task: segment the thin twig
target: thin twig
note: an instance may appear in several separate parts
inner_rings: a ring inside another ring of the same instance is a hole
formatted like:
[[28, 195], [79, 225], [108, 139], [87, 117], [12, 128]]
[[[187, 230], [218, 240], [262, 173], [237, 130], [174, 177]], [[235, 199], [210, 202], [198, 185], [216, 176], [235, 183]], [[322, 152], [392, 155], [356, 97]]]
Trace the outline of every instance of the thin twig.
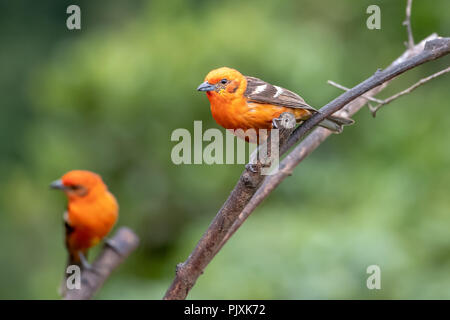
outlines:
[[406, 18], [404, 22], [402, 24], [406, 26], [408, 37], [407, 48], [409, 48], [410, 49], [414, 47], [414, 42], [411, 25], [411, 14], [412, 0], [407, 0], [406, 13]]
[[372, 113], [373, 117], [375, 117], [378, 110], [384, 106], [395, 100], [403, 95], [411, 93], [414, 90], [427, 82], [444, 74], [450, 72], [450, 67], [440, 71], [420, 80], [413, 85], [406, 89], [384, 100], [381, 100], [378, 105], [377, 104], [374, 108], [373, 106], [369, 106], [369, 108]]
[[[244, 215], [248, 216], [265, 197], [283, 180], [290, 174], [295, 166], [324, 140], [330, 133], [327, 129], [318, 128], [292, 151], [281, 163], [279, 171], [273, 175], [267, 177], [264, 185], [257, 189], [263, 179], [258, 175], [249, 181], [256, 181], [257, 185], [251, 184], [251, 188], [246, 187], [245, 170], [235, 188], [197, 245], [193, 252], [185, 262], [177, 266], [176, 277], [166, 293], [164, 299], [185, 299], [188, 293], [204, 269], [217, 253], [224, 243], [223, 241], [230, 230], [234, 230], [232, 226], [244, 209]], [[379, 70], [374, 75], [329, 103], [316, 114], [297, 128], [284, 145], [280, 146], [282, 154], [301, 139], [320, 122], [330, 115], [339, 110], [356, 99], [367, 102], [360, 96], [372, 90], [379, 90], [386, 82], [403, 73], [426, 62], [442, 57], [450, 52], [450, 38], [439, 38], [427, 42], [423, 42], [411, 49], [411, 52], [406, 52], [384, 71]], [[425, 49], [415, 56], [412, 52], [420, 51], [425, 45]]]
[[110, 240], [114, 245], [114, 249], [108, 245], [105, 244], [102, 250], [92, 265], [91, 268], [83, 270], [81, 274], [81, 289], [68, 289], [64, 298], [66, 300], [84, 300], [91, 299], [96, 292], [100, 289], [113, 271], [115, 269], [136, 249], [139, 243], [139, 237], [130, 229], [122, 226]]
[[[349, 91], [350, 89], [335, 82], [330, 80], [328, 80], [327, 83], [333, 86], [343, 90], [345, 91]], [[369, 96], [366, 94], [360, 96], [370, 101], [376, 102], [378, 103], [382, 103], [382, 100]]]
[[392, 64], [384, 70], [379, 69], [373, 75], [350, 90], [342, 94], [337, 98], [320, 109], [320, 113], [315, 114], [303, 124], [296, 129], [291, 136], [286, 144], [282, 148], [282, 153], [294, 145], [320, 122], [333, 113], [342, 108], [349, 102], [365, 93], [369, 90], [385, 83], [408, 70], [418, 66], [426, 62], [437, 59], [448, 54], [450, 38], [442, 38], [432, 35], [426, 38], [434, 40], [423, 41], [418, 45], [412, 48], [410, 52], [418, 52], [417, 48], [424, 48], [421, 52], [416, 55], [411, 55], [408, 50], [397, 59], [397, 64]]

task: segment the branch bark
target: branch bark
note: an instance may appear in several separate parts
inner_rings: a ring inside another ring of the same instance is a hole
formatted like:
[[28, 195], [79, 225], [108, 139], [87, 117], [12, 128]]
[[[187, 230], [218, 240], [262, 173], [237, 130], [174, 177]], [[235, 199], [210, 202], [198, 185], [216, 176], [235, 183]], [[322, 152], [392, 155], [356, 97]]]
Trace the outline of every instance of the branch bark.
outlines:
[[[231, 236], [260, 203], [287, 177], [300, 162], [316, 148], [331, 134], [327, 129], [317, 128], [283, 160], [277, 173], [268, 177], [261, 187], [264, 177], [257, 172], [251, 173], [245, 170], [231, 194], [220, 210], [192, 253], [185, 262], [178, 265], [175, 278], [165, 295], [163, 299], [185, 299], [188, 293], [204, 269]], [[340, 112], [350, 115], [354, 114], [368, 101], [360, 96], [364, 94], [372, 95], [381, 90], [386, 82], [403, 73], [426, 62], [440, 58], [450, 52], [450, 38], [437, 38], [427, 42], [423, 41], [418, 45], [409, 49], [385, 70], [379, 70], [373, 75], [326, 105], [316, 114], [296, 129], [285, 144], [280, 144], [281, 155], [294, 145], [316, 126], [320, 122], [330, 115], [348, 105], [346, 109]], [[437, 37], [433, 35], [426, 40]]]
[[447, 67], [447, 68], [433, 74], [420, 80], [413, 85], [402, 91], [388, 98], [383, 100], [379, 100], [377, 105], [374, 107], [369, 106], [371, 112], [373, 116], [374, 117], [375, 117], [377, 112], [384, 106], [388, 104], [402, 96], [410, 93], [422, 85], [446, 73], [450, 72], [450, 67]]
[[130, 229], [122, 226], [110, 240], [114, 243], [114, 249], [111, 247], [105, 244], [102, 250], [92, 265], [92, 268], [83, 270], [81, 277], [81, 288], [68, 290], [63, 300], [82, 300], [91, 299], [98, 290], [102, 287], [104, 283], [115, 269], [136, 249], [139, 243], [139, 237]]

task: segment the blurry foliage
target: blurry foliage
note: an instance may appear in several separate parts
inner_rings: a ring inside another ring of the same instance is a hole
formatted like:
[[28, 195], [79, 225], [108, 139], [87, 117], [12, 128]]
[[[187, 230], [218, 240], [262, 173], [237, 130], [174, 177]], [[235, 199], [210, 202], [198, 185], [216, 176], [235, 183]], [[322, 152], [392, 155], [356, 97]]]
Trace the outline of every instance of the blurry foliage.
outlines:
[[[0, 1], [2, 47], [0, 51], [0, 86], [2, 101], [0, 111], [0, 243], [0, 298], [56, 298], [65, 260], [61, 219], [65, 204], [63, 195], [48, 190], [48, 184], [68, 170], [81, 168], [100, 172], [121, 205], [120, 225], [130, 225], [142, 238], [142, 245], [107, 283], [98, 298], [161, 298], [172, 280], [175, 264], [186, 258], [231, 190], [243, 167], [239, 165], [172, 165], [170, 133], [177, 128], [193, 129], [193, 120], [203, 120], [203, 128], [218, 127], [210, 115], [207, 98], [194, 90], [210, 69], [226, 65], [298, 92], [311, 104], [318, 108], [342, 92], [326, 84], [328, 78], [350, 87], [402, 54], [406, 38], [403, 1], [378, 1], [382, 12], [382, 29], [373, 31], [365, 28], [366, 8], [374, 1], [175, 1], [124, 2], [60, 1], [24, 2]], [[374, 120], [366, 109], [355, 117], [357, 123], [338, 136], [333, 136], [314, 153], [263, 204], [210, 265], [193, 290], [190, 298], [450, 298], [449, 180], [450, 151], [449, 76], [444, 76], [384, 108]], [[450, 1], [414, 1], [412, 25], [416, 41], [434, 32], [448, 37]], [[382, 96], [387, 96], [448, 64], [448, 58], [411, 71], [392, 83]], [[68, 31], [65, 27], [65, 7], [76, 2], [82, 7], [82, 31]], [[371, 291], [366, 288], [366, 267], [377, 263], [382, 269], [382, 291]]]

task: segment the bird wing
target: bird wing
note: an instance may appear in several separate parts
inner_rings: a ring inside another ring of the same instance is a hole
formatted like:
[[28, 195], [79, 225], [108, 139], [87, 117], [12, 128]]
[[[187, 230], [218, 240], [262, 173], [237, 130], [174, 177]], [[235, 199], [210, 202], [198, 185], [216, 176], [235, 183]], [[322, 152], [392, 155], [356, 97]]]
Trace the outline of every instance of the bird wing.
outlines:
[[73, 226], [70, 225], [68, 217], [68, 211], [65, 211], [64, 214], [63, 218], [65, 230], [65, 242], [67, 249], [70, 249], [69, 239], [70, 235], [74, 232], [74, 230]]
[[295, 108], [300, 108], [309, 110], [314, 112], [318, 112], [317, 110], [306, 103], [302, 97], [293, 92], [281, 87], [272, 85], [260, 79], [254, 77], [246, 76], [247, 83], [247, 87], [244, 95], [249, 101], [259, 103], [266, 104], [270, 104], [280, 106]]

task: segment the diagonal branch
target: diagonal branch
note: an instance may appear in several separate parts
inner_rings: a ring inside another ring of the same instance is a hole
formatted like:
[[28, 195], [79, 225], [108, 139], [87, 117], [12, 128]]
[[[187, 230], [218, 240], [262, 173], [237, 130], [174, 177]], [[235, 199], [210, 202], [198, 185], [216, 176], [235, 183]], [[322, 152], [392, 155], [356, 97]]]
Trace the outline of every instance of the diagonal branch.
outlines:
[[[335, 82], [330, 80], [328, 80], [327, 83], [333, 86], [343, 90], [345, 91], [349, 91], [350, 89]], [[379, 99], [378, 99], [366, 94], [360, 96], [368, 100], [374, 102], [381, 103], [384, 101]]]
[[[449, 53], [450, 49], [450, 38], [436, 38], [425, 43], [424, 48], [420, 53], [404, 60], [402, 59], [409, 54], [404, 54], [396, 61], [403, 61], [398, 63], [393, 63], [384, 70], [379, 69], [370, 77], [332, 101], [320, 109], [320, 113], [317, 113], [296, 129], [285, 147], [290, 148], [316, 125], [330, 115], [342, 108], [348, 103], [364, 94], [368, 91], [392, 79], [401, 74], [426, 62], [437, 59]], [[412, 50], [414, 53], [419, 45], [407, 50]]]
[[[413, 85], [402, 91], [388, 98], [383, 100], [372, 97], [365, 95], [361, 95], [366, 99], [373, 102], [379, 103], [374, 107], [369, 104], [369, 108], [374, 118], [378, 110], [385, 105], [397, 99], [402, 96], [410, 93], [419, 87], [427, 82], [440, 76], [446, 73], [450, 72], [450, 66], [449, 68], [444, 69], [429, 76], [420, 80]], [[346, 87], [329, 80], [328, 83], [336, 87], [345, 91], [349, 91], [350, 89]]]
[[[244, 171], [228, 199], [222, 207], [192, 253], [185, 262], [178, 265], [175, 279], [165, 294], [164, 299], [185, 299], [188, 293], [205, 268], [229, 238], [253, 211], [292, 171], [299, 163], [329, 136], [330, 132], [325, 129], [318, 128], [300, 144], [283, 160], [277, 173], [267, 177], [263, 185], [258, 189], [264, 178], [258, 173], [251, 173], [247, 170]], [[348, 108], [344, 111], [350, 115], [357, 111], [368, 101], [360, 96], [366, 93], [372, 95], [381, 90], [386, 82], [403, 73], [426, 62], [442, 57], [450, 52], [450, 38], [437, 38], [433, 35], [408, 50], [384, 71], [378, 70], [374, 75], [332, 101], [325, 106], [316, 114], [296, 129], [285, 144], [280, 144], [281, 155], [293, 146], [320, 122], [330, 115], [349, 104]], [[354, 101], [363, 101], [358, 103]]]
[[122, 226], [110, 240], [114, 245], [114, 249], [106, 244], [92, 265], [92, 268], [83, 270], [81, 277], [81, 288], [68, 290], [64, 298], [66, 300], [84, 300], [91, 299], [96, 292], [100, 289], [111, 274], [137, 247], [139, 243], [139, 237], [130, 229]]

